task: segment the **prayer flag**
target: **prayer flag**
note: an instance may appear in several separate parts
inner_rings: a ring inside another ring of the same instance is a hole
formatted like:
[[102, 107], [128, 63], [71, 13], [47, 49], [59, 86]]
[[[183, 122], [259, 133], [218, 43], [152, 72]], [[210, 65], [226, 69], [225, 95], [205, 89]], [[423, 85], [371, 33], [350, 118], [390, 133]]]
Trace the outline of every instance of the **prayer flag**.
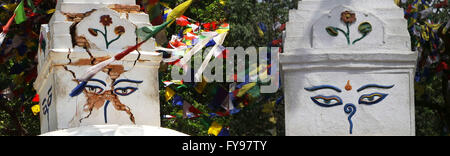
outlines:
[[173, 100], [172, 105], [175, 106], [183, 106], [183, 98], [181, 96], [177, 95], [176, 94], [173, 98]]
[[[207, 66], [212, 58], [213, 55], [217, 53], [220, 53], [222, 51], [224, 51], [218, 46], [222, 45], [228, 33], [227, 32], [220, 34], [212, 40], [216, 43], [214, 46], [207, 55], [204, 61], [198, 70], [198, 71], [194, 76], [196, 80], [199, 80]], [[220, 52], [218, 52], [216, 51], [220, 51]]]
[[206, 79], [205, 81], [204, 77], [202, 77], [202, 82], [201, 83], [197, 83], [197, 86], [195, 88], [196, 91], [201, 94], [205, 88], [207, 84]]
[[221, 125], [215, 121], [214, 121], [210, 127], [208, 131], [208, 134], [211, 134], [215, 136], [218, 136], [222, 129], [222, 125]]
[[32, 102], [40, 102], [39, 94], [35, 94], [34, 99], [33, 97]]
[[202, 112], [193, 106], [191, 106], [193, 105], [185, 101], [183, 103], [183, 108], [182, 112], [183, 114], [183, 118], [195, 118], [200, 116], [200, 114], [204, 114]]
[[222, 128], [221, 132], [217, 135], [219, 136], [230, 136], [228, 128], [224, 128], [226, 127]]
[[[189, 7], [193, 2], [193, 0], [189, 0], [185, 1], [185, 2], [181, 4], [176, 7], [168, 14], [167, 21], [171, 21], [182, 16]], [[170, 26], [172, 22], [168, 25]]]
[[168, 101], [171, 100], [175, 94], [175, 90], [174, 92], [171, 88], [166, 88], [165, 98], [167, 102]]
[[16, 8], [14, 14], [15, 12], [16, 17], [15, 15], [15, 20], [16, 24], [20, 24], [24, 22], [25, 20], [26, 22], [26, 14], [24, 8], [24, 0], [22, 0]]
[[40, 111], [40, 105], [39, 104], [37, 105], [32, 106], [31, 111], [32, 109], [33, 115], [37, 115]]
[[1, 46], [4, 40], [5, 39], [10, 27], [12, 24], [13, 19], [17, 16], [16, 15], [15, 13], [9, 20], [5, 26], [3, 26], [2, 31], [0, 34], [0, 46]]
[[248, 84], [247, 84], [243, 86], [242, 87], [238, 92], [236, 96], [238, 97], [242, 97], [244, 95], [251, 89], [255, 86], [256, 86], [256, 83], [250, 83]]
[[172, 21], [166, 21], [166, 22], [160, 25], [156, 26], [145, 26], [141, 28], [138, 29], [136, 33], [141, 39], [147, 40], [152, 37], [154, 36], [161, 31], [166, 28], [166, 26]]

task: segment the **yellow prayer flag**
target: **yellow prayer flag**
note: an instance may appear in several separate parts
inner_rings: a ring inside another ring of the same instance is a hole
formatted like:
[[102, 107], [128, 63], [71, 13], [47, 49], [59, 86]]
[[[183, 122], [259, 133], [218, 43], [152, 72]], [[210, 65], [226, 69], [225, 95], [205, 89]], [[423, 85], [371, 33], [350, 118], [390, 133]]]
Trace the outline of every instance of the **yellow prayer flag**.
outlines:
[[171, 88], [167, 87], [166, 90], [165, 97], [166, 101], [168, 101], [172, 99], [175, 94], [175, 90], [174, 92]]
[[264, 33], [263, 30], [260, 30], [262, 29], [258, 27], [257, 30], [260, 37], [263, 38], [264, 37]]
[[33, 115], [37, 115], [40, 111], [40, 105], [34, 105], [34, 107], [33, 105], [31, 109], [33, 113]]
[[263, 109], [262, 112], [264, 113], [268, 113], [272, 112], [275, 107], [276, 101], [272, 101], [274, 102], [269, 102], [263, 105]]
[[[170, 13], [167, 18], [167, 22], [168, 21], [181, 17], [193, 2], [193, 0], [188, 0], [174, 8]], [[172, 21], [171, 25], [173, 23]], [[170, 27], [170, 24], [169, 25]]]
[[429, 37], [428, 31], [429, 33], [428, 28], [426, 28], [423, 24], [421, 27], [422, 31], [422, 35], [421, 33], [422, 38], [426, 41], [429, 41], [430, 35]]
[[425, 22], [427, 26], [434, 30], [438, 30], [441, 26], [443, 24], [432, 24], [428, 22]]
[[270, 123], [276, 124], [276, 122], [277, 122], [275, 117], [273, 115], [270, 119], [269, 117], [269, 122], [272, 122]]
[[244, 95], [257, 84], [255, 83], [250, 83], [246, 85], [245, 85], [241, 88], [236, 96], [238, 97], [242, 97]]
[[51, 9], [46, 12], [47, 14], [51, 14], [55, 12], [57, 10], [55, 9]]
[[197, 84], [197, 87], [196, 85], [195, 89], [198, 93], [202, 93], [205, 88], [207, 84], [206, 79], [205, 81], [204, 77], [202, 77], [202, 82]]
[[3, 5], [4, 8], [10, 11], [11, 11], [15, 10], [18, 4], [11, 3], [13, 4], [9, 4]]
[[193, 31], [193, 29], [191, 28], [186, 28], [183, 32], [183, 34], [186, 34]]
[[208, 134], [211, 134], [215, 136], [218, 136], [222, 129], [222, 125], [221, 125], [215, 121], [214, 121], [210, 127], [208, 131]]

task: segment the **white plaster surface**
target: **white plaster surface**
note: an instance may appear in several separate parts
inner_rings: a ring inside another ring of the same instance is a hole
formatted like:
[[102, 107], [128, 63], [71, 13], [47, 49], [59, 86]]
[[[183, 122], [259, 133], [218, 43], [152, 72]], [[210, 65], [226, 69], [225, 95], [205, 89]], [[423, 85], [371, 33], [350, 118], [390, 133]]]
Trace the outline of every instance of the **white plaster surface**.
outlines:
[[[47, 56], [49, 52], [49, 37], [50, 37], [49, 33], [49, 29], [48, 24], [43, 24], [42, 26], [41, 24], [40, 37], [40, 42], [45, 43], [45, 46], [41, 45], [41, 43], [39, 43], [40, 45], [38, 48], [38, 62], [46, 62], [44, 61]], [[38, 65], [37, 69], [39, 74], [41, 71], [41, 69], [44, 63], [40, 63], [42, 64], [38, 64]]]
[[[101, 8], [79, 22], [77, 26], [76, 31], [77, 36], [83, 36], [89, 41], [91, 48], [96, 49], [101, 49], [106, 51], [110, 50], [114, 50], [118, 51], [126, 49], [130, 46], [134, 46], [136, 43], [136, 32], [137, 27], [126, 19], [120, 18], [120, 14], [115, 11], [107, 8]], [[93, 36], [87, 31], [91, 28], [92, 29], [96, 29], [102, 32], [106, 33], [108, 42], [112, 42], [111, 43], [108, 48], [106, 48], [106, 42], [103, 35], [99, 31], [97, 36]], [[106, 32], [104, 26], [100, 22], [101, 16], [108, 15], [112, 20], [112, 24], [106, 27]], [[121, 35], [119, 39], [114, 41], [119, 35], [115, 34], [114, 29], [121, 26], [124, 27], [125, 33]]]
[[[296, 83], [290, 83], [285, 88], [286, 102], [289, 103], [286, 107], [286, 112], [287, 116], [286, 121], [287, 135], [350, 135], [349, 131], [350, 127], [347, 114], [344, 111], [344, 104], [354, 104], [357, 109], [356, 114], [352, 117], [353, 127], [353, 135], [410, 135], [412, 120], [410, 111], [412, 108], [409, 89], [413, 88], [410, 82], [410, 77], [408, 71], [401, 74], [401, 71], [382, 71], [375, 73], [371, 71], [359, 70], [348, 71], [342, 70], [330, 70], [322, 69], [320, 70], [297, 72], [291, 72], [285, 75], [285, 79], [290, 80], [296, 79]], [[338, 106], [328, 108], [322, 107], [314, 103], [310, 98], [318, 95], [329, 96], [339, 96], [342, 100], [343, 104]], [[378, 93], [389, 94], [384, 100], [374, 105], [367, 105], [359, 104], [358, 101], [361, 96], [367, 94]], [[359, 92], [355, 91], [360, 87], [367, 84], [396, 85], [390, 89], [369, 89]], [[339, 93], [331, 89], [327, 89], [311, 92], [304, 89], [310, 87], [319, 85], [332, 85], [340, 88], [343, 92]], [[349, 79], [353, 89], [348, 91], [344, 89]]]
[[375, 16], [369, 12], [359, 11], [353, 8], [344, 6], [338, 6], [322, 17], [314, 24], [313, 29], [313, 47], [318, 49], [323, 48], [345, 48], [349, 46], [346, 39], [345, 35], [341, 32], [339, 32], [339, 35], [335, 37], [331, 36], [325, 31], [328, 26], [331, 26], [339, 28], [347, 32], [346, 26], [341, 21], [341, 13], [345, 11], [350, 10], [355, 13], [356, 17], [356, 21], [349, 26], [350, 36], [350, 40], [351, 42], [363, 36], [358, 30], [359, 25], [364, 22], [369, 22], [372, 26], [372, 31], [362, 40], [351, 46], [361, 47], [380, 46], [384, 45], [384, 26], [380, 19]]
[[127, 125], [129, 126], [109, 125], [93, 125], [91, 126], [84, 126], [76, 128], [69, 129], [57, 131], [52, 132], [43, 134], [40, 136], [188, 136], [188, 135], [169, 129], [165, 128], [150, 126], [133, 126]]
[[[403, 10], [394, 4], [394, 1], [390, 0], [303, 0], [299, 2], [298, 10], [290, 10], [289, 17], [289, 21], [287, 24], [286, 40], [284, 46], [285, 51], [289, 53], [298, 49], [313, 48], [312, 28], [317, 23], [319, 19], [324, 17], [324, 15], [328, 15], [334, 9], [345, 7], [356, 9], [354, 11], [369, 13], [382, 20], [385, 30], [384, 38], [385, 44], [376, 47], [379, 49], [401, 49], [405, 50], [410, 48], [410, 39], [409, 34], [406, 28], [407, 27], [407, 23], [403, 16]], [[336, 25], [343, 25], [340, 23], [336, 23]], [[353, 47], [354, 49], [358, 49], [357, 47]], [[360, 16], [356, 17], [360, 19]], [[328, 46], [334, 46], [333, 44]], [[367, 48], [366, 46], [361, 48]]]
[[[70, 92], [79, 84], [74, 80], [80, 78], [91, 65], [85, 63], [77, 64], [77, 62], [90, 59], [88, 52], [83, 48], [72, 44], [71, 28], [75, 23], [71, 21], [67, 21], [67, 17], [62, 13], [85, 13], [82, 8], [88, 5], [97, 10], [77, 24], [74, 30], [75, 35], [86, 35], [88, 42], [96, 45], [89, 49], [93, 57], [112, 57], [129, 46], [135, 45], [138, 40], [135, 33], [137, 27], [150, 24], [144, 13], [134, 13], [129, 17], [126, 12], [121, 14], [105, 7], [111, 4], [135, 4], [135, 0], [60, 0], [55, 12], [48, 25], [44, 25], [40, 28], [44, 38], [48, 40], [45, 52], [40, 51], [38, 57], [39, 63], [38, 76], [34, 86], [40, 96], [41, 111], [40, 116], [42, 133], [83, 126], [100, 125], [119, 125], [118, 130], [125, 131], [127, 127], [120, 127], [126, 125], [139, 125], [136, 130], [141, 129], [147, 130], [143, 135], [149, 135], [146, 126], [160, 127], [159, 90], [158, 69], [162, 58], [161, 54], [154, 52], [154, 39], [150, 40], [137, 51], [132, 52], [120, 61], [115, 61], [113, 65], [123, 66], [125, 71], [116, 80], [124, 79], [142, 81], [142, 83], [135, 83], [125, 82], [114, 85], [113, 79], [104, 71], [98, 73], [94, 78], [105, 82], [106, 86], [96, 82], [89, 82], [89, 85], [95, 85], [103, 89], [103, 93], [116, 89], [131, 87], [138, 89], [126, 96], [114, 93], [114, 98], [129, 108], [135, 119], [135, 124], [131, 122], [130, 115], [123, 111], [119, 111], [114, 107], [115, 101], [111, 101], [105, 110], [106, 103], [98, 103], [99, 107], [93, 109], [90, 114], [84, 105], [89, 102], [85, 93], [75, 97], [69, 97]], [[104, 40], [100, 33], [97, 38], [92, 38], [86, 28], [94, 27], [103, 31], [99, 21], [101, 15], [110, 15], [114, 23], [108, 29], [109, 34], [108, 39], [115, 38], [114, 28], [119, 25], [124, 26], [126, 33], [107, 49], [99, 42]], [[73, 9], [80, 9], [75, 11], [65, 10], [60, 6], [69, 6]], [[48, 112], [43, 110], [47, 106]], [[89, 7], [86, 11], [93, 10]], [[102, 97], [95, 100], [101, 101]], [[105, 123], [105, 115], [107, 120]]]
[[[286, 104], [285, 108], [286, 135], [290, 136], [355, 135], [415, 135], [414, 98], [414, 76], [417, 54], [410, 50], [410, 38], [407, 29], [407, 22], [403, 17], [403, 10], [394, 4], [393, 0], [304, 0], [299, 2], [299, 10], [291, 10], [286, 32], [286, 38], [284, 44], [284, 53], [280, 55], [280, 61], [283, 73], [285, 100]], [[348, 45], [346, 39], [341, 32], [337, 37], [329, 36], [325, 29], [328, 26], [334, 26], [346, 30], [345, 25], [340, 20], [341, 12], [347, 10], [355, 12], [357, 20], [350, 28], [351, 42], [362, 35], [358, 31], [359, 24], [366, 21], [371, 23], [373, 30], [367, 37], [354, 45]], [[326, 96], [339, 96], [342, 100], [343, 104], [335, 107], [321, 107], [312, 101], [310, 97], [319, 95]], [[362, 94], [370, 94], [376, 92], [389, 94], [384, 100], [374, 105], [364, 105], [357, 103]], [[347, 115], [344, 111], [344, 104], [355, 104], [357, 110], [352, 118], [353, 126], [353, 134], [349, 132], [350, 127]], [[339, 93], [329, 89], [319, 90], [314, 92], [306, 91], [304, 87], [311, 87], [318, 85], [334, 85], [343, 91]], [[365, 84], [396, 85], [390, 89], [378, 89], [372, 88], [359, 92], [355, 91]], [[344, 89], [349, 80], [352, 87], [350, 91]]]
[[62, 11], [63, 12], [78, 13], [82, 13], [96, 9], [106, 7], [112, 4], [121, 4], [132, 5], [136, 4], [135, 0], [60, 0], [57, 5], [57, 9]]

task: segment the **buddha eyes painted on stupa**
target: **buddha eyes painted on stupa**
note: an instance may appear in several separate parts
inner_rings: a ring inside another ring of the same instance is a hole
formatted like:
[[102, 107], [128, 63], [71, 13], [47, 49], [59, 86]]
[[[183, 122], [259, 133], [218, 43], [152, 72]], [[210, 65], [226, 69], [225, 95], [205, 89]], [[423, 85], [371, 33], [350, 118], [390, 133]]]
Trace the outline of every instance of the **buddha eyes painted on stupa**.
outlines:
[[[316, 104], [321, 107], [324, 107], [328, 108], [337, 106], [344, 105], [344, 101], [337, 94], [341, 95], [345, 94], [340, 88], [332, 85], [320, 85], [316, 86], [309, 87], [304, 89], [310, 92], [319, 92], [322, 90], [333, 90], [336, 94], [330, 95], [323, 95], [321, 94], [311, 97], [312, 102]], [[381, 102], [388, 97], [387, 93], [374, 92], [367, 94], [362, 94], [358, 100], [358, 104], [363, 105], [372, 105], [377, 104]], [[353, 131], [353, 127], [352, 116], [356, 113], [357, 107], [351, 103], [347, 103], [344, 107], [344, 113], [349, 114], [348, 119], [350, 126], [350, 135]], [[368, 84], [362, 86], [356, 90], [358, 94], [359, 93], [369, 89], [391, 89], [396, 85], [386, 85], [372, 84]], [[345, 90], [348, 92], [352, 91], [352, 87], [349, 80], [345, 86]], [[344, 99], [350, 101], [355, 99]]]

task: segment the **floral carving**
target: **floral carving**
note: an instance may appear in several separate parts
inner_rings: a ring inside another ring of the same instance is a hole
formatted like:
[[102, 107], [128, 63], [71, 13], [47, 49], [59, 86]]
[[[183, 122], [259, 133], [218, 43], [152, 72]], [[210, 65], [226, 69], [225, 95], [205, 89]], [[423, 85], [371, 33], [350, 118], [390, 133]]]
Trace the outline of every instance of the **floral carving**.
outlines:
[[97, 31], [91, 28], [88, 29], [88, 30], [90, 34], [94, 36], [98, 36], [98, 35]]
[[357, 19], [355, 13], [347, 10], [341, 13], [341, 21], [345, 24], [347, 31], [342, 30], [341, 28], [330, 26], [326, 27], [326, 30], [329, 35], [335, 37], [339, 35], [339, 32], [342, 32], [345, 36], [347, 40], [348, 45], [357, 43], [358, 42], [366, 37], [372, 30], [372, 25], [368, 22], [364, 22], [359, 25], [358, 30], [362, 35], [363, 36], [357, 39], [352, 42], [350, 40], [350, 30], [349, 28], [351, 24], [355, 23]]
[[112, 18], [108, 15], [104, 15], [100, 17], [100, 23], [105, 26], [110, 26], [113, 22], [112, 23]]
[[345, 11], [341, 13], [341, 21], [345, 23], [351, 24], [355, 22], [356, 22], [356, 14], [350, 11]]
[[120, 26], [116, 27], [114, 31], [116, 35], [121, 35], [125, 33], [125, 28], [123, 26]]
[[117, 36], [116, 38], [110, 41], [108, 41], [108, 34], [107, 27], [108, 27], [112, 24], [113, 24], [112, 18], [108, 15], [104, 15], [100, 17], [100, 22], [104, 27], [104, 31], [99, 30], [94, 28], [89, 28], [88, 30], [91, 35], [97, 37], [99, 33], [103, 36], [105, 41], [106, 47], [107, 50], [111, 44], [119, 39], [125, 33], [125, 29], [123, 26], [119, 26], [115, 27], [114, 32]]

